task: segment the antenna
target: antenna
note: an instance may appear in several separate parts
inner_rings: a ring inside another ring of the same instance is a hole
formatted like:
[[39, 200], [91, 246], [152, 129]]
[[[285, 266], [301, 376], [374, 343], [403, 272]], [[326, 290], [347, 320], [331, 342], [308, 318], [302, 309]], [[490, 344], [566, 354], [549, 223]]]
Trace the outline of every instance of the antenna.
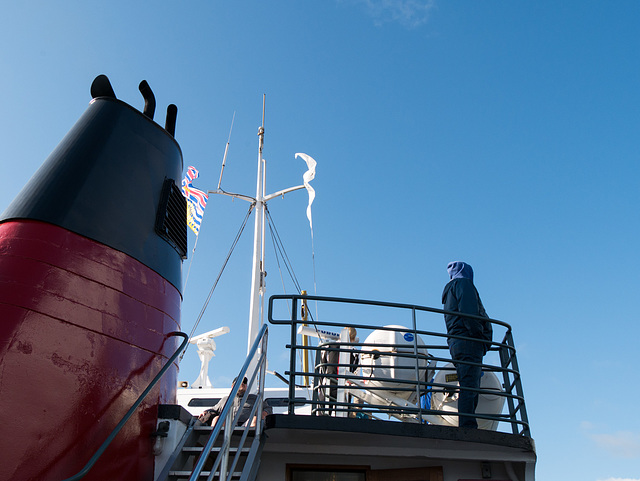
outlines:
[[215, 357], [216, 344], [213, 338], [223, 335], [229, 332], [229, 327], [225, 326], [208, 332], [201, 335], [190, 338], [189, 342], [197, 346], [198, 350], [198, 355], [201, 361], [201, 369], [198, 377], [191, 386], [191, 388], [208, 388], [213, 387], [208, 376], [208, 365], [214, 355]]
[[222, 163], [221, 171], [219, 181], [217, 188], [217, 190], [220, 190], [222, 177], [226, 162], [227, 155], [230, 142], [230, 139], [234, 122], [235, 118], [235, 114], [236, 112], [234, 111], [233, 115], [227, 144], [226, 145]]
[[264, 134], [265, 128], [264, 130], [265, 122], [265, 110], [266, 98], [266, 94], [263, 94], [263, 103], [262, 120], [262, 124], [258, 131], [259, 141], [259, 156], [261, 160], [264, 142]]

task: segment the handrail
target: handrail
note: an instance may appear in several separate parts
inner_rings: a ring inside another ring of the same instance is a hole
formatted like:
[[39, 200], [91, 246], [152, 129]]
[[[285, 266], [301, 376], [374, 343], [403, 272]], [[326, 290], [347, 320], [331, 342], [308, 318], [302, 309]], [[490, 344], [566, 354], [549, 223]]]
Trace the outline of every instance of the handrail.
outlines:
[[[461, 364], [478, 365], [485, 371], [501, 377], [491, 376], [495, 388], [461, 388], [441, 375], [437, 383], [435, 376], [438, 372], [451, 370], [455, 375], [455, 368], [443, 365], [453, 363], [446, 340], [450, 338], [471, 339], [466, 337], [449, 335], [445, 332], [417, 329], [416, 313], [421, 313], [420, 322], [426, 320], [425, 314], [460, 314], [446, 310], [409, 304], [296, 294], [292, 295], [275, 295], [269, 298], [268, 321], [275, 325], [291, 325], [291, 342], [286, 347], [291, 350], [289, 371], [284, 373], [290, 378], [289, 415], [295, 415], [294, 408], [299, 405], [291, 388], [298, 376], [313, 378], [312, 415], [329, 414], [334, 416], [383, 414], [408, 422], [450, 423], [444, 420], [457, 417], [458, 411], [449, 407], [450, 396], [463, 389], [486, 395], [501, 397], [507, 403], [501, 412], [497, 404], [492, 414], [475, 413], [474, 417], [485, 420], [495, 427], [499, 423], [510, 425], [513, 433], [530, 436], [529, 427], [511, 326], [504, 321], [473, 315], [467, 316], [489, 322], [505, 331], [503, 338], [496, 341], [483, 341], [493, 356], [479, 363], [456, 361]], [[313, 329], [337, 331], [347, 327], [353, 327], [359, 330], [409, 333], [413, 334], [413, 342], [395, 345], [396, 341], [380, 339], [374, 343], [334, 341], [319, 342], [317, 346], [306, 346], [298, 342], [297, 328], [304, 323]], [[389, 324], [403, 324], [406, 315], [406, 327], [366, 323], [354, 323], [354, 309], [345, 307], [344, 315], [339, 309], [328, 309], [327, 319], [299, 319], [298, 306], [302, 299], [330, 304], [357, 305], [367, 307], [366, 316], [375, 316], [379, 313], [369, 307], [393, 308], [384, 312], [382, 319], [394, 319]], [[298, 370], [295, 364], [296, 350], [316, 353], [316, 369]], [[360, 369], [355, 370], [347, 359], [353, 351], [360, 355]], [[370, 358], [376, 354], [386, 359], [384, 366]], [[275, 301], [288, 301], [276, 311], [274, 307]], [[368, 361], [365, 374], [362, 370], [363, 355]], [[434, 395], [439, 398], [437, 404], [431, 405], [429, 399]], [[321, 352], [325, 353], [324, 360], [319, 359]], [[335, 361], [329, 361], [331, 352]], [[393, 389], [387, 386], [393, 381]], [[428, 379], [423, 375], [430, 372]]]
[[[420, 311], [452, 315], [458, 315], [461, 313], [430, 307], [410, 304], [350, 298], [342, 298], [326, 296], [320, 296], [296, 294], [287, 295], [288, 294], [272, 295], [269, 299], [268, 319], [271, 324], [289, 324], [290, 320], [277, 320], [273, 319], [272, 307], [275, 300], [298, 300], [335, 302], [396, 308], [411, 310], [415, 309]], [[511, 326], [507, 323], [503, 321], [491, 318], [469, 314], [465, 313], [464, 317], [472, 318], [484, 321], [490, 321], [491, 323], [500, 325], [511, 331]], [[336, 323], [322, 322], [326, 325], [341, 325]]]
[[91, 469], [136, 410], [149, 393], [169, 368], [173, 362], [184, 349], [188, 343], [188, 335], [182, 332], [175, 331], [168, 334], [167, 337], [180, 336], [184, 338], [182, 343], [173, 355], [169, 359], [132, 406], [94, 454], [83, 468], [79, 472], [63, 481], [76, 481], [82, 479]]
[[[225, 433], [225, 439], [219, 455], [211, 469], [209, 480], [213, 479], [216, 469], [221, 466], [219, 480], [225, 480], [227, 475], [226, 470], [228, 463], [230, 436], [242, 411], [240, 408], [232, 420], [231, 416], [233, 401], [237, 395], [241, 382], [236, 382], [228, 396], [227, 401], [218, 417], [219, 421], [217, 422], [192, 471], [189, 481], [194, 481], [198, 480], [213, 446], [223, 427], [226, 426]], [[252, 361], [261, 346], [260, 358], [248, 384], [247, 389], [240, 405], [243, 406], [257, 375], [259, 374], [258, 385], [258, 397], [249, 417], [249, 424], [255, 413], [257, 418], [256, 427], [256, 439], [258, 439], [262, 429], [262, 393], [264, 389], [264, 377], [266, 354], [268, 326], [264, 323], [258, 334], [237, 377], [238, 380], [243, 380]], [[245, 431], [240, 443], [246, 439], [247, 432]], [[236, 461], [232, 465], [232, 469], [236, 466]]]

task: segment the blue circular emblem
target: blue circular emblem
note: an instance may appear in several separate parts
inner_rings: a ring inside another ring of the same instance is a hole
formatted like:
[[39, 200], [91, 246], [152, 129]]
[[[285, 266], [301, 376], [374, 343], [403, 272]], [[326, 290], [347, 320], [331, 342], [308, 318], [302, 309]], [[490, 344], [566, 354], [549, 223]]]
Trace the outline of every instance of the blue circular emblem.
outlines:
[[414, 338], [413, 334], [411, 333], [405, 333], [403, 337], [408, 342], [413, 342]]

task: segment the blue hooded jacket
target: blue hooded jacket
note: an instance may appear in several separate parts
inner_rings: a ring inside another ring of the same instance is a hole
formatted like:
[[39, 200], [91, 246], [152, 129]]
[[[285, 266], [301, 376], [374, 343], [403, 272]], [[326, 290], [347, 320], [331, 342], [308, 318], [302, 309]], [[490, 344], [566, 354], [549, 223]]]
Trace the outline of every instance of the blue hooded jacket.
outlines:
[[469, 279], [473, 282], [473, 270], [471, 266], [464, 262], [457, 261], [453, 262], [450, 262], [447, 267], [447, 272], [449, 273], [450, 279], [465, 278]]
[[[464, 262], [455, 261], [448, 264], [447, 270], [451, 279], [444, 288], [442, 299], [444, 310], [488, 317], [482, 303], [479, 295], [473, 283], [473, 270], [470, 265]], [[461, 336], [490, 341], [492, 340], [492, 327], [490, 322], [482, 321], [466, 317], [444, 314], [448, 334]], [[455, 339], [449, 338], [448, 343], [451, 344]]]

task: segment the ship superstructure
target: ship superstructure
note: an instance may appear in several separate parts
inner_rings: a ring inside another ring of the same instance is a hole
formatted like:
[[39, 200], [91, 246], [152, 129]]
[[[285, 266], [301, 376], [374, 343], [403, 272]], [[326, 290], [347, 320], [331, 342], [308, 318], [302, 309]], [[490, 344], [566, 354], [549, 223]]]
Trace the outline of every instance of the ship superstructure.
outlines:
[[[214, 361], [234, 366], [240, 379], [247, 377], [248, 422], [239, 425], [228, 402], [213, 427], [202, 424], [196, 416], [226, 395], [233, 400], [240, 388], [212, 388], [207, 371], [220, 330], [191, 339], [201, 347], [202, 369], [194, 385], [177, 390], [177, 356], [187, 342], [178, 347], [181, 299], [181, 261], [187, 256], [186, 203], [179, 186], [183, 168], [181, 150], [174, 138], [176, 107], [170, 105], [164, 128], [153, 121], [156, 100], [145, 81], [140, 86], [146, 105], [141, 112], [117, 99], [106, 76], [94, 80], [90, 107], [0, 218], [0, 307], [3, 318], [0, 342], [0, 409], [2, 424], [0, 478], [19, 481], [100, 480], [147, 481], [216, 479], [316, 481], [327, 480], [534, 480], [536, 455], [528, 421], [511, 325], [492, 318], [495, 335], [484, 361], [477, 418], [481, 429], [458, 428], [456, 400], [460, 390], [447, 346], [441, 309], [422, 306], [301, 294], [272, 296], [264, 307], [264, 210], [256, 209], [251, 315], [247, 356]], [[259, 140], [257, 196], [237, 196], [263, 207], [268, 200], [304, 186], [264, 195], [263, 128]], [[267, 381], [267, 356], [285, 349], [289, 352], [289, 368], [276, 382]], [[269, 345], [269, 333], [285, 329], [289, 341], [286, 346]]]

